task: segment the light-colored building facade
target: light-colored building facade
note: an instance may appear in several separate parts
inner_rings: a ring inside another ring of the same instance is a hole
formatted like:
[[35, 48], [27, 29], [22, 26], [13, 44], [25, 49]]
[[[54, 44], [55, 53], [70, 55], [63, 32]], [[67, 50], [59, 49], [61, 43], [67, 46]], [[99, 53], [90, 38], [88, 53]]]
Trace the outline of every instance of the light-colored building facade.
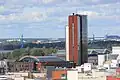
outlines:
[[119, 54], [120, 56], [120, 46], [113, 46], [112, 49], [112, 54]]

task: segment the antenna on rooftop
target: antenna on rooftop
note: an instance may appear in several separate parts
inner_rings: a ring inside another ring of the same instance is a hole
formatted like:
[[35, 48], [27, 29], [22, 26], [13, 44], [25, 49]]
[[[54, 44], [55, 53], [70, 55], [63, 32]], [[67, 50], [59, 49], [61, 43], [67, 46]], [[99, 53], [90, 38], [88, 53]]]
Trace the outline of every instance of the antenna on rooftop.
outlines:
[[95, 35], [93, 33], [93, 42], [95, 39]]
[[76, 15], [77, 13], [77, 7], [76, 9]]
[[23, 33], [21, 36], [20, 42], [21, 40], [21, 47], [19, 48], [23, 48], [24, 46], [23, 37]]

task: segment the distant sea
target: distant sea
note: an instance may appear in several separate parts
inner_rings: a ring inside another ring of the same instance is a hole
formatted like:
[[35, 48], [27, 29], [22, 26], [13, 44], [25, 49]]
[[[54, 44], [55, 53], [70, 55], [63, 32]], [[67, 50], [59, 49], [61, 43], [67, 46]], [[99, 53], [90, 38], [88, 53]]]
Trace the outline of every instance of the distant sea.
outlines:
[[[13, 52], [13, 50], [0, 50], [0, 53], [4, 53]], [[65, 50], [58, 50], [57, 54], [65, 54]]]
[[57, 54], [65, 54], [65, 50], [58, 50]]
[[13, 52], [13, 50], [0, 50], [0, 53], [4, 53]]

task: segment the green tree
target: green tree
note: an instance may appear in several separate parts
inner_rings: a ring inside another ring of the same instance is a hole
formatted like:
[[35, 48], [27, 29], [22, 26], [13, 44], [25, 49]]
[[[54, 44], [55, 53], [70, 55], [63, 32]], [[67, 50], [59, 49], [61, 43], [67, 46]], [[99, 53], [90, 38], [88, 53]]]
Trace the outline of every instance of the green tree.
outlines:
[[54, 54], [57, 53], [57, 49], [49, 48], [48, 47], [46, 55], [50, 54]]
[[45, 54], [43, 50], [44, 49], [38, 48], [34, 48], [32, 49], [31, 50], [31, 55], [34, 56], [44, 56]]
[[22, 54], [20, 50], [21, 49], [17, 49], [12, 52], [13, 56], [13, 58], [18, 59]]
[[13, 55], [12, 52], [5, 53], [7, 54], [7, 59], [13, 59]]
[[53, 54], [57, 53], [57, 49], [51, 48], [32, 48], [26, 47], [28, 48], [15, 49], [12, 53], [8, 53], [3, 55], [2, 53], [0, 56], [1, 57], [5, 57], [9, 59], [18, 59], [22, 57], [27, 55], [36, 56], [42, 56], [46, 55]]
[[31, 51], [30, 47], [27, 47], [25, 50], [26, 55], [30, 55], [30, 49]]

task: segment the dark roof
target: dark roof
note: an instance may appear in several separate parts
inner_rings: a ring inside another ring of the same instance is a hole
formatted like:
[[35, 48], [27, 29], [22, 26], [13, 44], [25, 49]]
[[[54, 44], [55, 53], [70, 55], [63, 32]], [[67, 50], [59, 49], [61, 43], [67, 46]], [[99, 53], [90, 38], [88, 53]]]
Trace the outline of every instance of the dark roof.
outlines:
[[108, 60], [117, 60], [117, 56], [118, 58], [119, 54], [109, 54], [108, 58], [110, 59]]
[[64, 61], [64, 60], [56, 56], [40, 56], [36, 58], [39, 59], [40, 62], [49, 62], [60, 61]]
[[35, 61], [33, 60], [40, 62], [54, 62], [58, 61], [56, 62], [61, 61], [66, 61], [56, 56], [25, 56], [20, 59], [18, 60], [21, 61], [25, 61], [23, 60], [27, 61], [25, 60], [30, 61], [32, 57], [32, 61]]
[[105, 54], [107, 50], [110, 54], [110, 51], [107, 49], [88, 49], [88, 54], [91, 54], [96, 52], [97, 54], [101, 53], [100, 54], [102, 53]]
[[120, 39], [120, 36], [114, 35], [110, 35], [105, 37], [108, 39]]
[[97, 56], [97, 54], [88, 54], [88, 57], [95, 56]]

